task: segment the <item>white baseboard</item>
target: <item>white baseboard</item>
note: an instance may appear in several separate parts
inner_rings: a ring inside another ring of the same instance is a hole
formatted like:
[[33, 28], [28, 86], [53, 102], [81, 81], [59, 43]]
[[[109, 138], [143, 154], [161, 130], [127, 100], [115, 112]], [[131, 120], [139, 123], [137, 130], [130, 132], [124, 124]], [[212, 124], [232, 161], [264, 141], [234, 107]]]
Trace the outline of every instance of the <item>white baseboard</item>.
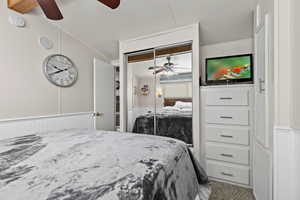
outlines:
[[245, 188], [253, 190], [253, 187], [250, 185], [246, 185], [233, 182], [224, 180], [222, 179], [215, 178], [213, 177], [209, 177], [209, 180], [212, 181], [221, 182], [219, 183], [224, 183], [236, 186]]
[[14, 119], [2, 120], [0, 122], [0, 139], [4, 139], [8, 138], [21, 136], [31, 134], [38, 132], [53, 131], [63, 130], [61, 129], [79, 128], [94, 129], [94, 124], [93, 113], [89, 112], [85, 113], [77, 113], [65, 114], [46, 116], [31, 117]]

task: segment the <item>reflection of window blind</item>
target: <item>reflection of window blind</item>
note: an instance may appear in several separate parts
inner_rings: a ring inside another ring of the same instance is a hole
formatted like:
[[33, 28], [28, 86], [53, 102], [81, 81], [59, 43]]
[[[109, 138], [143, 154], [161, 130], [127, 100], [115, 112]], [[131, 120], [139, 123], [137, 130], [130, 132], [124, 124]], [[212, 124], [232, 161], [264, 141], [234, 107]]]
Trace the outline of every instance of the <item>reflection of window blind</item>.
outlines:
[[192, 73], [184, 73], [180, 74], [167, 76], [165, 75], [160, 76], [160, 84], [174, 83], [183, 82], [192, 82]]

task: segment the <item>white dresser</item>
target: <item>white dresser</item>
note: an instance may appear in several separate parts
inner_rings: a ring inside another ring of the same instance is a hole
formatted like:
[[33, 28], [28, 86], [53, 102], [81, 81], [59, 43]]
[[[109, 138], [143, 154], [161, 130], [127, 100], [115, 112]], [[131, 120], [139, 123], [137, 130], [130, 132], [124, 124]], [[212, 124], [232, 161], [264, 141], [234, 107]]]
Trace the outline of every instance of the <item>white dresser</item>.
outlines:
[[233, 86], [221, 86], [201, 87], [202, 113], [202, 142], [207, 172], [210, 178], [241, 185], [249, 187], [252, 185], [252, 149], [253, 115], [254, 102], [253, 87], [250, 85], [243, 85], [239, 86], [235, 85]]

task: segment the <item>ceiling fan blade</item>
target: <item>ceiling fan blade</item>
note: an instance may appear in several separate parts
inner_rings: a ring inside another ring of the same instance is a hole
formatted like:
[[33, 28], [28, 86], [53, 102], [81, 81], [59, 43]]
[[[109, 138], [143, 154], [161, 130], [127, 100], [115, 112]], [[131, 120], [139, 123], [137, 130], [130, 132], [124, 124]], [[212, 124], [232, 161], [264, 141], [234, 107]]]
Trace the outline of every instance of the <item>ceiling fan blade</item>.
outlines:
[[166, 70], [162, 68], [162, 69], [157, 70], [152, 74], [157, 74], [162, 72]]
[[151, 70], [165, 68], [162, 66], [152, 66], [147, 69], [150, 70]]
[[113, 9], [114, 9], [118, 8], [120, 4], [120, 0], [97, 0], [100, 2]]
[[37, 1], [42, 9], [47, 18], [53, 20], [59, 20], [63, 19], [62, 13], [61, 12], [58, 6], [55, 1], [56, 0], [37, 0]]

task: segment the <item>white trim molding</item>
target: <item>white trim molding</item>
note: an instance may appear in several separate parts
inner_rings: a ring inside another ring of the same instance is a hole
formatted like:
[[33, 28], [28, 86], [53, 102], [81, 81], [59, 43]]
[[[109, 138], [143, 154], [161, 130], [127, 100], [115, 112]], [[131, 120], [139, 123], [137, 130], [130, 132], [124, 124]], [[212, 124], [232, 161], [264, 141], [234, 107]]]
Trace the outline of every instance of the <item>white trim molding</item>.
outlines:
[[31, 120], [35, 120], [49, 118], [54, 118], [69, 117], [74, 116], [87, 115], [91, 115], [94, 113], [92, 112], [79, 112], [77, 113], [69, 113], [61, 114], [49, 115], [39, 116], [35, 116], [20, 118], [4, 119], [0, 120], [0, 126], [3, 123], [11, 122], [22, 121]]
[[292, 200], [298, 200], [300, 197], [300, 190], [299, 192], [300, 184], [300, 160], [299, 156], [300, 148], [300, 129], [295, 129], [288, 127], [275, 127], [274, 130], [274, 200], [281, 200], [285, 199]]
[[17, 137], [25, 135], [37, 133], [37, 132], [56, 131], [66, 129], [76, 128], [85, 129], [94, 129], [94, 125], [93, 114], [92, 112], [86, 112], [82, 113], [76, 113], [62, 114], [46, 116], [42, 116], [22, 118], [15, 119], [1, 120], [0, 123], [0, 139], [5, 139], [13, 137]]

